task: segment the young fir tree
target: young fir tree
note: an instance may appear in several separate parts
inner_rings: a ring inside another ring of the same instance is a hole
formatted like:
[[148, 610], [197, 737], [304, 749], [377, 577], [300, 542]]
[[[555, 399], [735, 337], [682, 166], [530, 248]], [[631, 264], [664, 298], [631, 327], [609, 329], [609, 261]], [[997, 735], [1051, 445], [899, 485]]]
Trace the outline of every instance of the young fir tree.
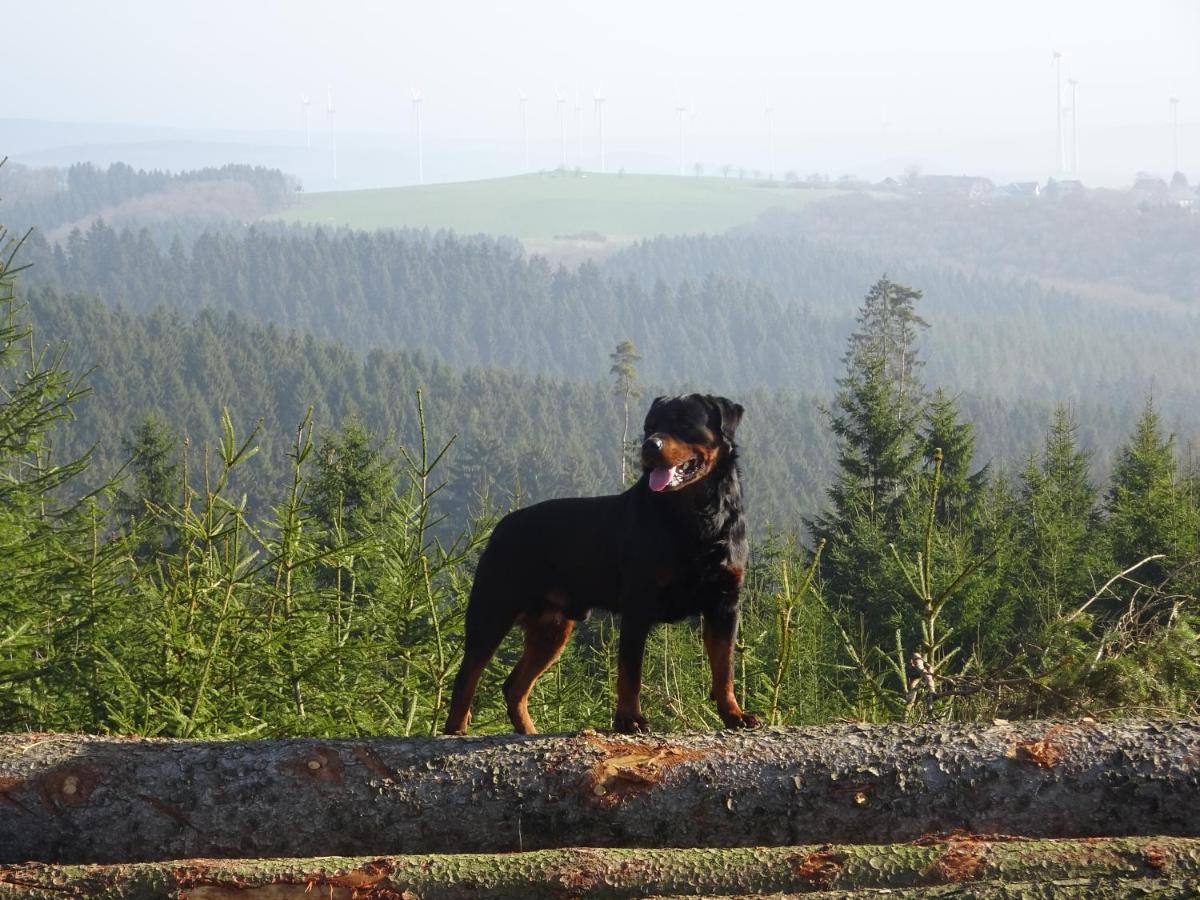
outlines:
[[[953, 646], [973, 644], [983, 624], [989, 625], [999, 599], [994, 589], [995, 562], [1000, 546], [981, 511], [987, 485], [987, 467], [972, 472], [975, 449], [974, 424], [961, 421], [954, 399], [939, 389], [927, 403], [919, 433], [921, 466], [906, 484], [895, 518], [893, 543], [900, 558], [915, 572], [923, 559], [930, 574], [925, 587], [930, 594], [946, 597], [937, 616], [947, 638], [954, 632]], [[905, 618], [907, 639], [916, 639], [916, 610], [910, 607]], [[969, 577], [958, 576], [969, 571]]]
[[317, 472], [309, 492], [308, 504], [311, 515], [329, 533], [340, 531], [344, 541], [353, 540], [366, 531], [368, 525], [380, 521], [387, 512], [397, 481], [394, 460], [377, 447], [375, 438], [367, 427], [356, 417], [352, 415], [338, 431], [328, 435], [321, 443], [317, 456]]
[[939, 525], [954, 521], [969, 523], [974, 519], [984, 494], [988, 479], [987, 465], [971, 473], [975, 451], [975, 436], [973, 423], [960, 421], [957, 407], [953, 398], [939, 388], [929, 402], [921, 434], [923, 463], [928, 471], [933, 470], [935, 453], [940, 449], [942, 454], [942, 468], [937, 513]]
[[126, 523], [142, 522], [138, 537], [137, 556], [143, 558], [173, 547], [175, 540], [174, 529], [165, 523], [170, 517], [161, 514], [181, 502], [184, 495], [179, 439], [169, 425], [158, 414], [149, 414], [135, 431], [122, 441], [123, 452], [129, 456], [132, 474], [117, 494], [115, 508], [119, 521]]
[[15, 256], [21, 242], [11, 240], [0, 225], [0, 730], [78, 730], [101, 727], [111, 682], [101, 674], [106, 650], [116, 642], [104, 616], [119, 605], [125, 592], [124, 567], [128, 552], [123, 540], [104, 541], [102, 512], [92, 498], [72, 499], [74, 481], [86, 469], [89, 457], [55, 458], [56, 430], [71, 419], [73, 405], [84, 391], [62, 363], [62, 353], [36, 352], [31, 328], [22, 321], [15, 293]]
[[1036, 628], [1057, 620], [1073, 606], [1086, 602], [1095, 580], [1107, 566], [1099, 529], [1096, 490], [1089, 480], [1089, 454], [1078, 447], [1075, 424], [1068, 408], [1059, 406], [1039, 457], [1031, 457], [1022, 475], [1017, 503], [1018, 543], [1022, 549], [1020, 565], [1014, 566], [1014, 577], [1019, 579], [1026, 602], [1029, 627]]
[[1109, 538], [1115, 565], [1123, 569], [1151, 555], [1163, 554], [1166, 558], [1148, 563], [1139, 569], [1136, 578], [1140, 582], [1157, 586], [1172, 569], [1196, 555], [1198, 522], [1197, 511], [1184, 480], [1180, 478], [1173, 435], [1164, 436], [1160, 418], [1152, 403], [1148, 400], [1130, 441], [1121, 451], [1113, 473], [1107, 498], [1105, 530]]

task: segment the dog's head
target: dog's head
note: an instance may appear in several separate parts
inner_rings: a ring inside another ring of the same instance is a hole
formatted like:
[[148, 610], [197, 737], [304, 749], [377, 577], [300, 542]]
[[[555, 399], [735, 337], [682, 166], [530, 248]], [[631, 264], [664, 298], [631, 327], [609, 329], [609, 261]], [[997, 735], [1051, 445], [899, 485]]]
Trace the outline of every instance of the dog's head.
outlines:
[[735, 451], [734, 434], [744, 412], [743, 407], [723, 397], [709, 395], [689, 394], [676, 397], [659, 397], [653, 401], [644, 423], [644, 441], [641, 452], [643, 470], [648, 474], [648, 487], [655, 492], [676, 491], [698, 483], [713, 473], [723, 461], [731, 459]]

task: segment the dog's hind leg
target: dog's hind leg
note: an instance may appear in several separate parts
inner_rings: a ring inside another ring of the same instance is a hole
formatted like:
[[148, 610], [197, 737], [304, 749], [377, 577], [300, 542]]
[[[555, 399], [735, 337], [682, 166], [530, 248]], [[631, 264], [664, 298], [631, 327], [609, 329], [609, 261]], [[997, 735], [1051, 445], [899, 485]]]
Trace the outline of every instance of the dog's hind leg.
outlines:
[[506, 680], [503, 688], [509, 716], [517, 733], [524, 734], [537, 734], [536, 728], [528, 712], [527, 704], [529, 695], [536, 681], [560, 656], [574, 628], [574, 622], [557, 609], [544, 611], [541, 616], [526, 623], [525, 628], [525, 643], [523, 655]]
[[455, 679], [449, 713], [444, 729], [445, 734], [465, 734], [471, 718], [471, 705], [480, 679], [487, 665], [516, 620], [516, 611], [499, 611], [494, 608], [483, 609], [474, 592], [467, 610], [464, 657]]

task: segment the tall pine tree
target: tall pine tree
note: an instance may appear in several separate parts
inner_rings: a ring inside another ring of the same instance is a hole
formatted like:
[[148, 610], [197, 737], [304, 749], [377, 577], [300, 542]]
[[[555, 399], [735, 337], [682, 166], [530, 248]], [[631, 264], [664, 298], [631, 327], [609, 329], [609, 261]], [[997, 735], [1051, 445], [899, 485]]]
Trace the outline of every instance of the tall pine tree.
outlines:
[[828, 418], [838, 442], [838, 478], [829, 492], [831, 510], [807, 524], [814, 538], [827, 542], [821, 566], [828, 595], [840, 605], [863, 616], [870, 631], [883, 636], [898, 623], [895, 601], [899, 587], [888, 544], [894, 541], [903, 492], [917, 474], [924, 446], [917, 431], [923, 415], [923, 388], [917, 376], [921, 364], [916, 348], [919, 329], [928, 326], [914, 311], [920, 292], [881, 277], [864, 298], [844, 361], [847, 367]]

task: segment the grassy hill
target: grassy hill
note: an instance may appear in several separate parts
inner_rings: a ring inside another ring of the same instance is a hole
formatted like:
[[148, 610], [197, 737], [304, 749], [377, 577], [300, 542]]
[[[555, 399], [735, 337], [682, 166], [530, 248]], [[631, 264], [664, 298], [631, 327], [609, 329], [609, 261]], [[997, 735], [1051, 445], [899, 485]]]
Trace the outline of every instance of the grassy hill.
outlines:
[[301, 195], [300, 203], [275, 218], [304, 223], [345, 225], [365, 229], [392, 227], [451, 228], [461, 233], [484, 233], [517, 237], [536, 250], [594, 249], [661, 234], [717, 233], [748, 222], [770, 207], [795, 208], [840, 192], [761, 185], [750, 179], [648, 175], [548, 173], [469, 182]]

